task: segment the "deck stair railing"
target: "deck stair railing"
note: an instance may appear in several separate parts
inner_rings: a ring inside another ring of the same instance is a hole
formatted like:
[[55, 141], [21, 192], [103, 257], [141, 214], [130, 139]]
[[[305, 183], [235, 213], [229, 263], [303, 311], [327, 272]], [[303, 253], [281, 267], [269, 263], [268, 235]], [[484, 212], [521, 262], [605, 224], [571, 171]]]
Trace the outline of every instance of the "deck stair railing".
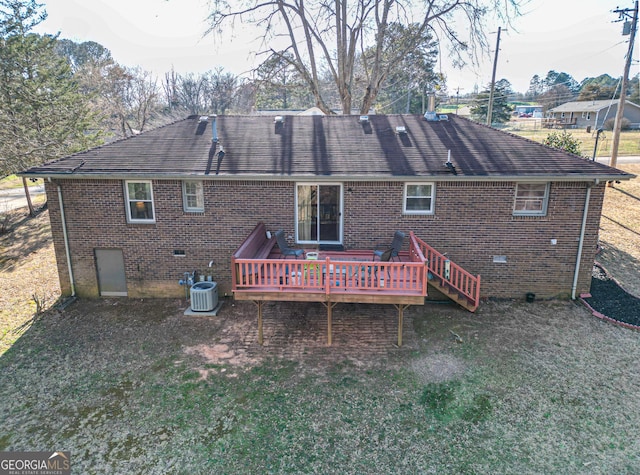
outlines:
[[476, 276], [470, 273], [452, 261], [445, 255], [434, 249], [411, 232], [410, 239], [415, 242], [417, 247], [424, 257], [428, 272], [428, 283], [433, 286], [456, 302], [472, 312], [476, 310], [480, 301], [480, 275]]

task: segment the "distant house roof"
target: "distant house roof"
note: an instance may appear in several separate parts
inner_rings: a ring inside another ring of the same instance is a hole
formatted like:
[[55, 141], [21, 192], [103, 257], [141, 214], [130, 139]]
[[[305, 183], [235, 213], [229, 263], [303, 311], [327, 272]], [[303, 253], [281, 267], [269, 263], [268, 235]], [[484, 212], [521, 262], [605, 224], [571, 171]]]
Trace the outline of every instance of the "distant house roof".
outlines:
[[[454, 115], [449, 115], [448, 120], [428, 121], [419, 115], [373, 115], [364, 120], [357, 116], [293, 116], [281, 116], [282, 122], [263, 116], [220, 116], [215, 119], [195, 116], [115, 142], [29, 169], [22, 175], [73, 178], [185, 178], [208, 177], [235, 179], [264, 179], [415, 180], [421, 179], [456, 180], [476, 180], [537, 179], [578, 180], [595, 179], [608, 180], [633, 178], [630, 174], [540, 144]], [[455, 168], [455, 174], [445, 164], [449, 156]], [[211, 140], [214, 128], [218, 142]]]
[[[594, 112], [614, 106], [619, 103], [619, 98], [614, 100], [577, 101], [568, 102], [549, 110], [549, 112]], [[625, 107], [629, 106], [631, 107], [640, 108], [637, 104], [629, 101], [625, 101]]]

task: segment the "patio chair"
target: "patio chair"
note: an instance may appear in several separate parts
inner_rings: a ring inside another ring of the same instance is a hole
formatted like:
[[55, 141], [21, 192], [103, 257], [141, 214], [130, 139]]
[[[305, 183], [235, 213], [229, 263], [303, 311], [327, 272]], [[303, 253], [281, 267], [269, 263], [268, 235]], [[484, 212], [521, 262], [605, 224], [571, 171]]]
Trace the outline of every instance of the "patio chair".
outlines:
[[[361, 273], [362, 285], [366, 284], [365, 283], [366, 278], [371, 282], [372, 277], [374, 279], [373, 282], [378, 282], [378, 266], [383, 272], [386, 270], [387, 277], [390, 279], [391, 275], [388, 268], [385, 269], [386, 266], [378, 265], [373, 266], [366, 266], [366, 273]], [[391, 260], [393, 252], [393, 248], [389, 248], [381, 253], [380, 257], [379, 262], [388, 262]]]
[[402, 248], [405, 237], [404, 233], [400, 231], [396, 231], [394, 234], [394, 237], [391, 244], [387, 245], [377, 246], [373, 253], [373, 260], [377, 257], [381, 260], [384, 253], [390, 250], [390, 258], [386, 260], [399, 259], [399, 253]]
[[275, 234], [278, 246], [282, 255], [286, 257], [290, 256], [294, 256], [297, 258], [303, 255], [304, 251], [301, 249], [294, 249], [289, 246], [285, 238], [283, 230], [278, 230]]

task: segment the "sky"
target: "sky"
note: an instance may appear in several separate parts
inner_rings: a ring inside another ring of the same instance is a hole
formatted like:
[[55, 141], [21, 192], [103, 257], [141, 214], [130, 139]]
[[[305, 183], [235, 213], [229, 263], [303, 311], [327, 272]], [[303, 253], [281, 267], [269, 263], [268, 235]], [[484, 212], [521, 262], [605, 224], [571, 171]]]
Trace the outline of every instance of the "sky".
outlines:
[[[206, 30], [207, 0], [42, 0], [49, 17], [35, 29], [40, 33], [60, 33], [60, 37], [78, 41], [95, 41], [108, 48], [117, 62], [126, 66], [140, 66], [144, 69], [162, 75], [173, 68], [178, 73], [200, 73], [220, 67], [239, 76], [261, 62], [254, 54], [259, 47], [255, 40], [259, 35], [257, 28], [245, 27], [222, 37], [203, 36]], [[491, 50], [484, 55], [480, 64], [459, 69], [448, 64], [448, 53], [444, 47], [437, 69], [446, 75], [449, 94], [458, 90], [461, 95], [472, 92], [477, 87], [481, 89], [490, 85], [498, 26], [502, 27], [496, 78], [510, 80], [514, 91], [525, 92], [534, 74], [544, 77], [549, 70], [568, 73], [578, 81], [606, 73], [614, 77], [622, 76], [630, 36], [622, 36], [622, 25], [613, 11], [617, 8], [633, 8], [634, 0], [530, 0], [523, 10], [524, 14], [507, 26], [491, 20], [488, 27]], [[640, 34], [637, 34], [631, 76], [640, 72]]]

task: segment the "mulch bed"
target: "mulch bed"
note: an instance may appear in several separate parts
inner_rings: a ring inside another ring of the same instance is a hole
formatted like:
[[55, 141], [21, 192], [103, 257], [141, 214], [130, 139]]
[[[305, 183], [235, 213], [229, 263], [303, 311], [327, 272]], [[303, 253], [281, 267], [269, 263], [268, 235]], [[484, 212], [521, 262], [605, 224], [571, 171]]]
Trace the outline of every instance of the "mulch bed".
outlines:
[[616, 281], [609, 276], [605, 269], [597, 265], [593, 266], [591, 290], [590, 296], [584, 297], [584, 301], [594, 310], [600, 314], [607, 317], [612, 320], [636, 327], [640, 330], [640, 298], [634, 296], [625, 291]]

